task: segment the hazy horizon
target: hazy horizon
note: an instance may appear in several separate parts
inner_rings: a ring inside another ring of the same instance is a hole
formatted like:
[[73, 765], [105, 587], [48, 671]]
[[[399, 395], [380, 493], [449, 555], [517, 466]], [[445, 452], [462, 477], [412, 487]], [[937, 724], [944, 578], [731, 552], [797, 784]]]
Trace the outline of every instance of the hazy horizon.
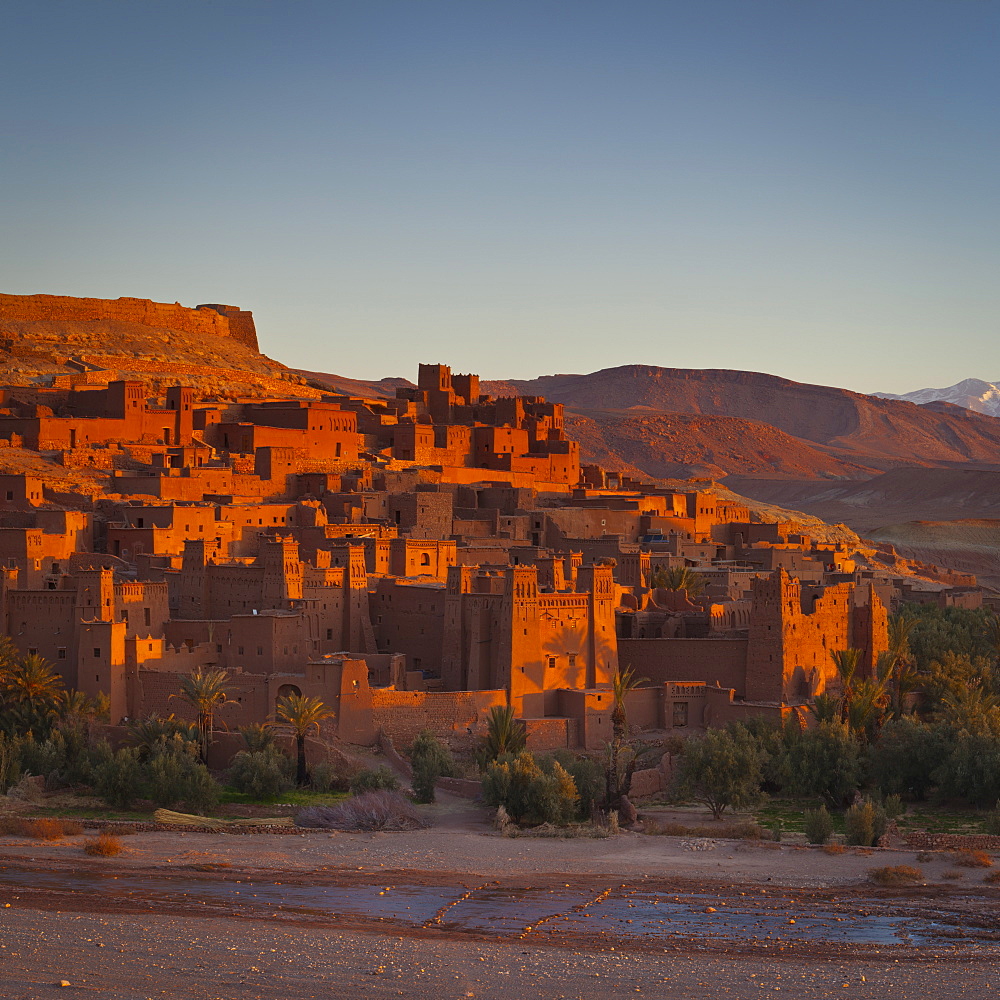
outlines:
[[529, 379], [547, 372], [589, 372], [626, 364], [759, 371], [804, 382], [894, 393], [941, 387], [1000, 370], [1000, 204], [995, 53], [1000, 7], [916, 2], [802, 4], [787, 0], [680, 2], [370, 2], [80, 4], [11, 0], [0, 12], [6, 46], [3, 66], [3, 292], [231, 303], [254, 311], [263, 351], [288, 365], [363, 379], [415, 374], [418, 361], [443, 361], [485, 377]]

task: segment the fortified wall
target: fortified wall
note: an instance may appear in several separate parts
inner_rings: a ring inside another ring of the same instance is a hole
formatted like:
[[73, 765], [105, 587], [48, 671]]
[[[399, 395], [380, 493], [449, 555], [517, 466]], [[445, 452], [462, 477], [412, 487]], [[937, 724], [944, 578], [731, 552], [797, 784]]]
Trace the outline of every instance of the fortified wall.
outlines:
[[205, 304], [193, 309], [174, 303], [159, 303], [143, 299], [124, 297], [113, 300], [46, 295], [17, 295], [0, 293], [0, 322], [70, 322], [121, 321], [203, 335], [231, 338], [257, 351], [258, 345], [252, 313], [233, 306], [217, 304]]

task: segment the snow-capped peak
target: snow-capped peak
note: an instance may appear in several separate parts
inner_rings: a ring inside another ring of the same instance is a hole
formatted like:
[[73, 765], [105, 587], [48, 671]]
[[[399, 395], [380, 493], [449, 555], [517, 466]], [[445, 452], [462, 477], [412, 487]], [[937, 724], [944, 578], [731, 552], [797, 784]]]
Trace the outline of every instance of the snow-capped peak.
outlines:
[[1000, 417], [1000, 380], [992, 382], [969, 378], [949, 387], [938, 389], [927, 388], [900, 395], [880, 392], [872, 394], [881, 398], [906, 400], [921, 404], [937, 401], [943, 401], [964, 407], [988, 415]]

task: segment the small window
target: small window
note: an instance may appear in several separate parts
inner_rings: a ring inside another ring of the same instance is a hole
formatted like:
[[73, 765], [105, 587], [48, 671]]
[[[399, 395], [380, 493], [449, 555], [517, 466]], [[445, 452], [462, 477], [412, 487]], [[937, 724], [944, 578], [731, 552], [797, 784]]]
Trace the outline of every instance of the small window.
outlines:
[[59, 647], [57, 651], [57, 659], [66, 659], [67, 655], [67, 649], [64, 647]]
[[556, 667], [556, 656], [549, 656], [547, 659], [547, 664], [550, 669]]
[[93, 656], [98, 659], [101, 655], [101, 649], [97, 647], [93, 648]]
[[36, 656], [38, 652], [37, 648], [33, 648], [29, 647], [28, 650], [28, 655], [32, 656]]

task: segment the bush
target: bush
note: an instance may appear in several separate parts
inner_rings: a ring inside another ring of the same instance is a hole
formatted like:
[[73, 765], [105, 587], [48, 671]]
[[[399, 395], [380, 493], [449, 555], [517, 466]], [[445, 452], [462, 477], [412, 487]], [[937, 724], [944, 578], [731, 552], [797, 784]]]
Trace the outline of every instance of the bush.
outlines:
[[170, 808], [183, 804], [189, 812], [204, 813], [218, 804], [220, 789], [203, 763], [189, 752], [158, 752], [151, 756], [147, 766], [149, 798], [158, 806]]
[[905, 794], [923, 801], [933, 785], [931, 775], [946, 753], [946, 744], [942, 727], [927, 725], [912, 717], [906, 716], [888, 721], [884, 726], [876, 743], [869, 748], [868, 767], [871, 781], [884, 795]]
[[805, 796], [820, 796], [832, 807], [838, 807], [859, 788], [861, 775], [861, 756], [859, 746], [845, 726], [835, 722], [823, 722], [814, 728], [804, 731], [789, 746], [787, 758], [787, 778], [789, 789], [793, 794]]
[[906, 811], [899, 794], [893, 794], [885, 797], [882, 802], [882, 807], [887, 819], [893, 821], [900, 818]]
[[229, 783], [239, 791], [258, 800], [273, 800], [283, 792], [289, 790], [294, 784], [294, 762], [272, 744], [255, 751], [243, 751], [234, 756], [228, 776]]
[[982, 850], [969, 850], [959, 852], [954, 860], [954, 864], [961, 867], [978, 868], [987, 868], [992, 867], [993, 861], [987, 852]]
[[576, 811], [579, 797], [571, 775], [556, 761], [551, 759], [547, 762], [548, 772], [542, 769], [529, 751], [523, 751], [516, 757], [502, 755], [488, 766], [483, 779], [483, 802], [492, 807], [503, 805], [510, 817], [519, 824], [523, 821], [563, 825], [571, 821]]
[[127, 809], [142, 793], [144, 776], [137, 749], [124, 748], [108, 756], [96, 769], [94, 777], [95, 789], [108, 805], [120, 809]]
[[757, 741], [748, 731], [733, 733], [725, 730], [711, 729], [702, 736], [688, 740], [680, 757], [675, 788], [678, 793], [703, 803], [711, 809], [713, 817], [718, 820], [727, 808], [742, 809], [750, 807], [761, 799], [762, 769], [765, 755]]
[[1000, 802], [996, 807], [984, 818], [984, 831], [990, 835], [1000, 835]]
[[5, 794], [8, 789], [16, 785], [21, 778], [20, 749], [20, 741], [14, 737], [10, 737], [0, 730], [0, 794]]
[[448, 747], [435, 737], [431, 731], [424, 729], [418, 736], [409, 750], [413, 771], [413, 789], [415, 799], [419, 802], [432, 803], [435, 798], [435, 783], [440, 776], [454, 776], [456, 772], [454, 760]]
[[315, 792], [326, 793], [340, 787], [342, 780], [335, 767], [330, 762], [322, 761], [313, 766], [309, 775], [310, 786]]
[[40, 819], [34, 819], [19, 817], [4, 817], [0, 822], [0, 834], [17, 836], [50, 841], [58, 840], [64, 836], [70, 836], [77, 835], [83, 832], [83, 827], [79, 822], [44, 818]]
[[975, 732], [964, 728], [952, 734], [945, 758], [933, 773], [933, 778], [938, 787], [938, 794], [945, 798], [964, 798], [971, 806], [980, 807], [995, 803], [1000, 797], [1000, 737], [984, 728]]
[[809, 843], [820, 845], [826, 844], [834, 832], [833, 820], [825, 805], [821, 805], [818, 810], [806, 810], [804, 816], [804, 828], [806, 837]]
[[355, 795], [360, 795], [367, 792], [384, 790], [389, 791], [397, 791], [400, 787], [400, 783], [394, 772], [385, 765], [381, 765], [376, 769], [364, 769], [355, 774], [350, 781], [350, 791]]
[[552, 754], [552, 758], [560, 764], [572, 778], [579, 797], [577, 815], [582, 819], [589, 819], [595, 806], [602, 801], [606, 792], [606, 776], [602, 765], [597, 761], [584, 756], [577, 756], [567, 749], [559, 749]]
[[845, 830], [846, 840], [849, 845], [869, 847], [877, 844], [887, 827], [887, 818], [882, 806], [868, 798], [863, 798], [860, 802], [853, 804], [845, 814]]
[[868, 879], [877, 884], [886, 886], [899, 885], [922, 881], [924, 876], [921, 869], [908, 865], [897, 865], [873, 868], [868, 871]]
[[334, 829], [347, 831], [408, 830], [419, 828], [424, 825], [412, 804], [399, 792], [381, 789], [358, 794], [334, 806], [313, 806], [300, 810], [295, 819], [296, 826], [306, 828]]
[[90, 839], [84, 844], [84, 851], [90, 856], [111, 857], [116, 856], [124, 852], [124, 847], [119, 837], [103, 831], [96, 838]]

